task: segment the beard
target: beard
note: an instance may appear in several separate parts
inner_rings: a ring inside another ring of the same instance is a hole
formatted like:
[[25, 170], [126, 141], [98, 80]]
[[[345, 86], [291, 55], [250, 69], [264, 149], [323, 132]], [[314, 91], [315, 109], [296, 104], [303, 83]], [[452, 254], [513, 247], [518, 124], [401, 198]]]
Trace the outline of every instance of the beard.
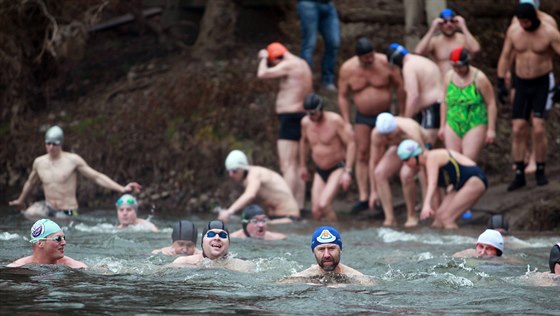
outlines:
[[319, 262], [318, 263], [321, 268], [325, 271], [330, 272], [335, 270], [339, 263], [339, 260], [337, 260], [334, 258], [332, 258], [332, 261], [329, 261], [329, 264], [325, 264], [325, 262], [326, 261], [322, 260]]

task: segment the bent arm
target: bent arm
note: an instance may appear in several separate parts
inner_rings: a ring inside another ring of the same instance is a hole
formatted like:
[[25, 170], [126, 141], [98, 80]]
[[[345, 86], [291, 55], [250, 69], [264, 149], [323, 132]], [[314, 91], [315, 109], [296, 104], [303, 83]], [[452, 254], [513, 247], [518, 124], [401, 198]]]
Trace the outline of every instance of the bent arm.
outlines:
[[259, 63], [257, 77], [260, 79], [266, 79], [277, 78], [288, 75], [288, 65], [284, 60], [277, 65], [273, 67], [268, 67], [267, 62], [267, 58], [262, 58]]
[[438, 18], [431, 22], [432, 23], [429, 29], [426, 34], [425, 34], [417, 45], [414, 51], [417, 54], [427, 56], [431, 53], [432, 49], [431, 42], [433, 36], [438, 25], [436, 20], [442, 20]]
[[17, 200], [11, 201], [10, 200], [9, 205], [18, 206], [22, 206], [24, 203], [28, 195], [34, 187], [40, 180], [38, 173], [36, 169], [36, 162], [34, 162], [33, 166], [32, 171], [29, 176], [24, 185], [22, 191], [19, 196]]
[[472, 34], [468, 28], [463, 18], [461, 17], [459, 22], [461, 27], [462, 32], [465, 36], [465, 46], [471, 55], [472, 56], [476, 55], [480, 50], [480, 45], [476, 39]]
[[249, 178], [247, 180], [247, 184], [246, 188], [244, 192], [226, 211], [228, 215], [232, 215], [240, 211], [243, 207], [247, 206], [250, 202], [254, 200], [257, 195], [259, 189], [261, 185], [261, 181], [256, 174], [249, 174]]

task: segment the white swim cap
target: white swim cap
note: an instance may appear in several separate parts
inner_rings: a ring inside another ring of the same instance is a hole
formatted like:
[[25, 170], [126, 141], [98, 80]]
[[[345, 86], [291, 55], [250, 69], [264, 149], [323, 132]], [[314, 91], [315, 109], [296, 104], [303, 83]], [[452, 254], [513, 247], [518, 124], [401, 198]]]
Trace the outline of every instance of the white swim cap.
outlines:
[[131, 207], [136, 210], [138, 210], [138, 203], [135, 197], [129, 194], [124, 194], [117, 200], [115, 206], [116, 204], [117, 210], [120, 206], [125, 205], [127, 205]]
[[397, 124], [395, 117], [394, 117], [391, 113], [385, 112], [378, 115], [375, 125], [375, 127], [380, 134], [388, 134], [396, 130]]
[[34, 223], [31, 229], [30, 238], [31, 236], [30, 242], [35, 243], [46, 238], [50, 235], [62, 230], [58, 224], [49, 219], [40, 219]]
[[45, 135], [45, 143], [53, 143], [57, 145], [61, 145], [63, 142], [64, 137], [63, 132], [63, 131], [59, 126], [55, 125], [55, 126], [50, 127], [47, 131]]
[[246, 156], [242, 151], [238, 150], [232, 150], [228, 155], [225, 161], [225, 166], [228, 171], [233, 170], [239, 169], [248, 170], [249, 164], [248, 165], [248, 160]]
[[500, 256], [502, 255], [504, 248], [504, 243], [503, 238], [500, 232], [497, 231], [492, 229], [486, 229], [478, 238], [477, 243], [488, 245], [489, 245], [497, 249], [497, 255]]

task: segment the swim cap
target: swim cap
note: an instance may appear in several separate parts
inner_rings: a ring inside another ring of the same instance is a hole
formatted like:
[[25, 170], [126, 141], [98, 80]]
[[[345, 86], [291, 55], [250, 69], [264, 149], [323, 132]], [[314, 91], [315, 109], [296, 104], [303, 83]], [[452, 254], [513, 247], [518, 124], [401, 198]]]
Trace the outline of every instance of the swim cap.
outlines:
[[399, 144], [397, 151], [397, 153], [400, 159], [404, 161], [409, 159], [413, 157], [416, 157], [422, 153], [422, 149], [419, 144], [415, 141], [410, 139], [406, 139]]
[[196, 244], [197, 240], [197, 234], [198, 232], [196, 226], [191, 222], [186, 220], [182, 220], [177, 222], [173, 227], [173, 229], [171, 237], [173, 242], [180, 240], [191, 241]]
[[455, 17], [456, 15], [456, 14], [453, 10], [449, 8], [444, 8], [440, 13], [439, 17], [443, 19], [451, 19]]
[[540, 3], [540, 1], [538, 0], [520, 0], [519, 2], [520, 4], [525, 3], [533, 5], [536, 8], [534, 9], [539, 9]]
[[453, 50], [450, 55], [450, 62], [455, 66], [461, 66], [468, 65], [470, 60], [468, 52], [465, 48], [461, 47], [460, 47]]
[[323, 100], [320, 96], [315, 93], [311, 93], [305, 97], [304, 104], [304, 109], [307, 110], [321, 110], [323, 107]]
[[242, 220], [242, 228], [246, 235], [250, 237], [250, 235], [248, 231], [247, 230], [247, 226], [251, 219], [257, 215], [265, 215], [266, 213], [259, 205], [253, 204], [244, 208], [242, 214], [241, 218]]
[[395, 118], [391, 113], [385, 112], [378, 115], [375, 125], [375, 127], [380, 134], [388, 134], [394, 131], [397, 127], [397, 123]]
[[278, 42], [273, 42], [267, 46], [268, 58], [269, 61], [272, 61], [278, 58], [283, 56], [288, 51], [286, 47]]
[[541, 22], [537, 15], [536, 9], [535, 9], [534, 5], [527, 3], [520, 3], [517, 8], [515, 14], [518, 19], [526, 19], [531, 21], [531, 26], [527, 28], [523, 28], [527, 31], [530, 32], [535, 31], [539, 27]]
[[123, 205], [127, 205], [131, 207], [136, 210], [138, 210], [138, 203], [135, 197], [129, 194], [124, 194], [117, 200], [115, 205], [118, 208]]
[[497, 255], [500, 256], [502, 255], [504, 248], [504, 244], [502, 235], [497, 231], [492, 229], [487, 229], [478, 237], [477, 244], [479, 243], [492, 246], [493, 247], [497, 249]]
[[311, 241], [311, 247], [312, 253], [316, 247], [321, 244], [337, 244], [342, 251], [342, 242], [341, 237], [338, 231], [334, 228], [330, 226], [323, 226], [316, 229], [312, 236]]
[[50, 235], [62, 230], [58, 224], [53, 221], [49, 219], [40, 219], [33, 224], [30, 235], [31, 239], [30, 242], [34, 244]]
[[560, 262], [560, 243], [554, 245], [551, 250], [549, 260], [549, 266], [552, 274], [554, 271], [555, 264]]
[[497, 229], [503, 229], [507, 233], [509, 226], [507, 221], [503, 215], [501, 214], [496, 214], [491, 216], [488, 222], [487, 228], [496, 230]]
[[220, 220], [213, 220], [208, 222], [207, 226], [203, 229], [201, 237], [201, 246], [205, 237], [207, 232], [212, 229], [220, 229], [226, 231], [228, 234], [228, 241], [229, 239], [229, 232], [226, 227], [224, 223]]
[[360, 56], [373, 52], [374, 48], [372, 42], [366, 37], [362, 36], [357, 39], [355, 48], [355, 52], [357, 56]]
[[53, 143], [57, 145], [61, 145], [63, 142], [64, 137], [63, 135], [63, 131], [59, 126], [55, 125], [55, 126], [50, 127], [47, 131], [45, 135], [45, 143]]
[[242, 151], [238, 150], [234, 150], [230, 152], [226, 158], [225, 162], [225, 166], [228, 171], [230, 171], [238, 169], [248, 170], [249, 166], [247, 157], [246, 156]]
[[404, 57], [408, 54], [408, 52], [405, 47], [401, 45], [396, 43], [392, 43], [386, 50], [387, 60], [388, 58], [389, 63], [394, 64], [400, 67], [404, 66], [403, 65], [403, 61]]

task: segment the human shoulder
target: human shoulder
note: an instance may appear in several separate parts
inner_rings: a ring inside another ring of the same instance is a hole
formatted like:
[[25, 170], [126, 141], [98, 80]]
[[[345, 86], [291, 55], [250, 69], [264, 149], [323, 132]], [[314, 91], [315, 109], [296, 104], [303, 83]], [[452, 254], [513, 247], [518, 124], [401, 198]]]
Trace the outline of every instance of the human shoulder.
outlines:
[[201, 253], [199, 254], [195, 254], [191, 256], [182, 256], [178, 258], [175, 259], [171, 264], [171, 266], [180, 267], [180, 266], [191, 265], [196, 265], [200, 263], [203, 258], [202, 254]]
[[27, 264], [32, 263], [32, 256], [28, 256], [16, 260], [13, 262], [7, 265], [7, 267], [20, 267]]
[[62, 264], [72, 268], [87, 268], [87, 265], [84, 263], [67, 256], [64, 256], [64, 257], [58, 260], [58, 264]]
[[265, 234], [265, 239], [268, 240], [279, 240], [286, 239], [287, 237], [285, 234], [281, 233], [267, 231]]
[[230, 270], [234, 271], [247, 273], [251, 272], [255, 270], [255, 265], [254, 263], [249, 261], [236, 258], [228, 258], [226, 262], [225, 263], [224, 267]]
[[240, 229], [230, 234], [230, 237], [235, 238], [240, 238], [242, 239], [247, 238], [247, 237], [242, 229]]
[[344, 62], [340, 68], [339, 75], [339, 76], [343, 77], [347, 77], [351, 75], [355, 70], [358, 65], [359, 65], [357, 56], [353, 56]]
[[159, 229], [151, 222], [147, 220], [143, 219], [138, 219], [138, 224], [136, 225], [139, 225], [144, 228], [151, 231], [152, 232], [159, 232]]

